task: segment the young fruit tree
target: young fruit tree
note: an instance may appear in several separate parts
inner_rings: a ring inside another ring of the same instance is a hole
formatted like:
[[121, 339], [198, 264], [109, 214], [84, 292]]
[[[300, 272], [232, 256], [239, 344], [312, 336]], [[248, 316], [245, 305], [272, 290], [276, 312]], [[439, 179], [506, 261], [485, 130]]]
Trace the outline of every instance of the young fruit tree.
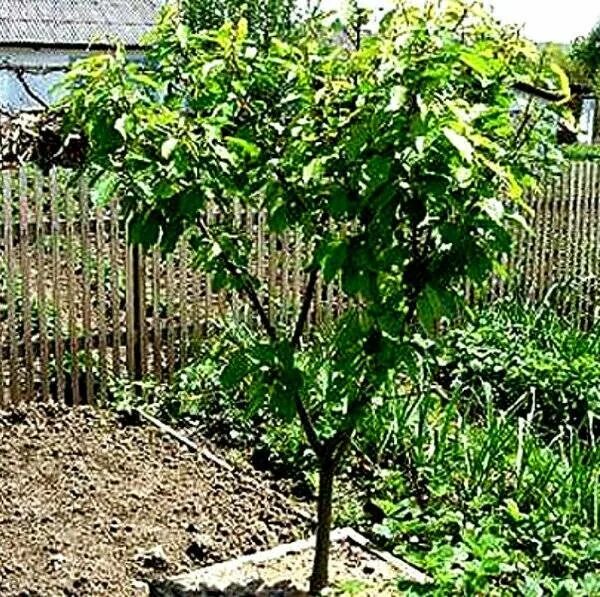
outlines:
[[[233, 353], [223, 372], [223, 384], [246, 384], [256, 405], [261, 402], [283, 417], [298, 418], [320, 467], [316, 553], [310, 586], [315, 593], [327, 585], [334, 477], [350, 447], [358, 423], [375, 397], [385, 398], [385, 386], [415, 359], [414, 328], [432, 330], [440, 317], [451, 314], [462, 303], [465, 280], [478, 284], [500, 269], [500, 257], [510, 250], [513, 230], [525, 226], [530, 213], [524, 197], [554, 158], [553, 145], [562, 108], [554, 99], [568, 96], [567, 78], [513, 28], [502, 26], [475, 1], [427, 1], [423, 5], [400, 0], [371, 34], [363, 32], [364, 15], [350, 11], [359, 22], [345, 23], [315, 16], [299, 22], [282, 38], [253, 34], [245, 18], [214, 29], [190, 28], [174, 8], [168, 8], [151, 36], [144, 62], [129, 61], [123, 49], [77, 62], [66, 79], [62, 104], [69, 130], [83, 131], [87, 140], [86, 166], [93, 173], [98, 200], [118, 192], [129, 220], [129, 239], [146, 247], [157, 245], [167, 254], [183, 239], [192, 249], [196, 265], [213, 277], [213, 285], [242, 295], [256, 317], [256, 342]], [[281, 238], [290, 232], [302, 241], [305, 287], [294, 313], [278, 319], [269, 307], [265, 281], [253, 273], [251, 254], [254, 232], [238, 225], [239, 209], [266, 212], [269, 233]], [[325, 335], [308, 323], [322, 283], [334, 286], [341, 308]]]

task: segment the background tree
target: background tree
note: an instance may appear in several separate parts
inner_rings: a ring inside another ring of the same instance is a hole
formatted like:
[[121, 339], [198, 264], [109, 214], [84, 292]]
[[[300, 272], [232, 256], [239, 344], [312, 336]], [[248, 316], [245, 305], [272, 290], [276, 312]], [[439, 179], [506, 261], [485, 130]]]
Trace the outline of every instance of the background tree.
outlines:
[[308, 9], [308, 3], [302, 10], [302, 3], [295, 0], [181, 0], [182, 14], [183, 21], [189, 26], [191, 31], [200, 31], [220, 28], [225, 21], [236, 22], [243, 18], [247, 20], [249, 32], [255, 40], [261, 43], [267, 43], [272, 37], [285, 38], [293, 29], [294, 25]]
[[[515, 117], [515, 84], [568, 87], [561, 69], [541, 68], [537, 49], [511, 28], [501, 27], [477, 2], [427, 2], [423, 8], [402, 0], [385, 18], [378, 33], [344, 43], [350, 24], [326, 24], [317, 17], [301, 21], [283, 38], [252, 36], [246, 19], [224, 24], [217, 30], [190, 27], [170, 8], [156, 28], [145, 63], [129, 63], [123, 51], [91, 57], [75, 65], [65, 84], [68, 127], [84, 131], [88, 141], [87, 163], [100, 199], [118, 191], [129, 219], [131, 241], [172, 251], [182, 238], [191, 245], [197, 265], [214, 276], [214, 285], [242, 293], [254, 311], [257, 320], [255, 339], [232, 355], [221, 376], [225, 385], [245, 384], [257, 404], [266, 403], [282, 417], [298, 417], [318, 461], [320, 473], [317, 542], [311, 589], [318, 592], [327, 582], [334, 476], [350, 445], [357, 422], [374, 397], [385, 397], [385, 389], [402, 370], [409, 373], [419, 347], [413, 340], [415, 325], [431, 331], [439, 318], [462, 304], [464, 279], [482, 283], [511, 245], [511, 232], [530, 214], [523, 195], [550, 162], [559, 108], [533, 101]], [[250, 270], [251, 234], [236, 225], [237, 208], [266, 210], [271, 233], [297, 232], [304, 246], [306, 283], [300, 305], [291, 325], [273, 318], [264, 304], [265, 283]], [[347, 307], [325, 334], [306, 325], [319, 278], [336, 286]], [[223, 215], [215, 222], [206, 217], [212, 205]]]
[[[579, 38], [575, 40], [570, 49], [569, 56], [569, 63], [571, 67], [568, 72], [574, 81], [585, 89], [587, 93], [595, 96], [597, 101], [600, 101], [600, 21], [593, 28], [588, 35]], [[600, 110], [596, 109], [594, 128], [594, 141], [597, 142], [600, 129]], [[581, 104], [577, 107], [581, 110]]]

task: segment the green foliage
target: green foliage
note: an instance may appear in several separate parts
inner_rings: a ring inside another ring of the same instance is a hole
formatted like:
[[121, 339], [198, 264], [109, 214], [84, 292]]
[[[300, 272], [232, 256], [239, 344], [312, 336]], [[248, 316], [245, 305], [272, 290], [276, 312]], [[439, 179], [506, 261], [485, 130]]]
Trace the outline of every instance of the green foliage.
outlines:
[[[451, 330], [442, 346], [445, 390], [436, 383], [440, 379], [436, 364], [440, 354], [431, 341], [417, 335], [412, 341], [418, 358], [409, 369], [399, 372], [374, 399], [355, 439], [355, 455], [345, 470], [344, 507], [338, 510], [344, 524], [367, 524], [356, 503], [368, 501], [383, 513], [383, 518], [373, 529], [376, 536], [395, 552], [426, 571], [435, 581], [425, 589], [403, 584], [402, 594], [533, 595], [596, 595], [600, 580], [597, 572], [600, 556], [600, 449], [594, 442], [581, 439], [575, 429], [563, 425], [540, 435], [538, 423], [556, 416], [555, 406], [543, 397], [539, 386], [549, 386], [534, 370], [530, 382], [540, 398], [520, 412], [524, 383], [518, 350], [512, 361], [504, 339], [511, 338], [513, 351], [522, 344], [544, 358], [547, 353], [560, 356], [556, 370], [546, 370], [545, 378], [560, 376], [566, 362], [598, 357], [597, 332], [580, 332], [559, 319], [547, 305], [536, 309], [506, 304], [485, 308], [463, 327]], [[238, 321], [215, 329], [200, 350], [194, 365], [181, 372], [168, 387], [150, 389], [147, 396], [162, 403], [175, 418], [195, 416], [204, 434], [260, 456], [262, 464], [288, 476], [302, 473], [305, 477], [295, 480], [314, 488], [315, 461], [297, 423], [277, 421], [266, 404], [249, 416], [249, 396], [245, 388], [225, 389], [220, 380], [232, 353], [256, 334]], [[512, 382], [498, 382], [498, 371], [491, 367], [477, 368], [477, 363], [498, 352], [503, 347], [502, 374]], [[336, 377], [325, 357], [316, 370], [321, 380]], [[572, 396], [570, 387], [558, 385], [563, 396]], [[478, 374], [465, 375], [468, 363]], [[495, 388], [503, 390], [501, 401]]]
[[576, 144], [574, 145], [570, 145], [564, 148], [564, 153], [567, 158], [574, 161], [600, 161], [600, 145]]
[[[423, 10], [404, 2], [386, 17], [378, 34], [363, 38], [358, 47], [339, 43], [339, 23], [330, 27], [317, 18], [298, 24], [293, 35], [258, 45], [246, 21], [225, 22], [219, 30], [191, 30], [176, 12], [167, 12], [154, 33], [146, 63], [131, 63], [121, 49], [113, 55], [97, 55], [76, 64], [66, 79], [64, 103], [71, 125], [83, 129], [89, 141], [88, 165], [121, 194], [130, 219], [130, 239], [145, 246], [158, 244], [168, 253], [183, 235], [191, 242], [198, 265], [216, 276], [220, 286], [241, 290], [249, 297], [262, 285], [249, 271], [250, 236], [235, 225], [235, 206], [266, 209], [273, 232], [297, 231], [308, 247], [307, 267], [338, 285], [355, 302], [357, 314], [347, 319], [345, 332], [363, 352], [335, 353], [349, 365], [359, 358], [364, 392], [374, 394], [406, 356], [406, 325], [416, 313], [427, 330], [461, 300], [461, 278], [483, 281], [501, 253], [509, 250], [512, 228], [528, 214], [522, 195], [547, 164], [554, 107], [534, 104], [524, 126], [510, 115], [516, 98], [512, 85], [520, 80], [551, 87], [562, 84], [552, 68], [540, 72], [537, 48], [493, 20], [477, 3], [449, 2], [440, 7], [432, 1]], [[271, 370], [262, 380], [262, 390], [270, 393], [273, 407], [286, 418], [295, 415], [293, 395], [303, 384], [305, 361], [286, 333], [274, 342], [276, 331], [267, 329], [271, 338], [256, 345], [249, 359], [236, 355], [225, 382], [233, 384], [247, 372]], [[210, 224], [205, 214], [215, 203], [223, 217]]]
[[294, 24], [300, 16], [299, 11], [299, 3], [291, 0], [182, 0], [182, 6], [184, 21], [192, 31], [214, 30], [221, 28], [226, 21], [237, 22], [244, 17], [248, 22], [250, 31], [257, 41], [261, 43], [267, 43], [269, 39], [285, 37], [293, 30]]
[[554, 434], [564, 425], [576, 426], [584, 432], [590, 423], [589, 416], [600, 413], [600, 347], [597, 329], [588, 333], [577, 330], [544, 305], [537, 308], [524, 306], [514, 301], [506, 301], [478, 311], [473, 320], [447, 334], [443, 341], [440, 356], [442, 382], [453, 389], [460, 390], [465, 401], [479, 401], [489, 395], [499, 408], [511, 410], [523, 416], [537, 411], [538, 423]]
[[[430, 399], [405, 432], [408, 454], [420, 487], [426, 487], [425, 495], [417, 493], [414, 484], [406, 483], [406, 475], [391, 471], [382, 473], [378, 503], [386, 517], [375, 529], [397, 553], [425, 569], [434, 578], [434, 584], [424, 589], [404, 585], [405, 594], [434, 594], [499, 595], [510, 594], [593, 595], [600, 581], [597, 573], [600, 555], [598, 480], [600, 473], [600, 452], [597, 446], [586, 446], [572, 433], [555, 437], [553, 442], [543, 442], [529, 422], [491, 407], [477, 423], [457, 407], [463, 398], [459, 394], [446, 404], [438, 399]], [[416, 443], [412, 438], [411, 430], [418, 435]]]
[[598, 50], [600, 43], [600, 23], [597, 23], [587, 36], [577, 39], [572, 46], [570, 56], [572, 61], [579, 66], [583, 75], [587, 80], [588, 84], [592, 84], [596, 82], [600, 71], [600, 54]]

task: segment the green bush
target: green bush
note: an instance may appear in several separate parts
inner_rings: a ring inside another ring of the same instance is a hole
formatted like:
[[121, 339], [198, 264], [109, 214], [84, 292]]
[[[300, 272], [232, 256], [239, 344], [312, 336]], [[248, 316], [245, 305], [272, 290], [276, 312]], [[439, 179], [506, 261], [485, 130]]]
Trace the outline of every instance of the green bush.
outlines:
[[537, 422], [552, 433], [558, 431], [561, 425], [572, 425], [587, 433], [591, 415], [600, 412], [600, 337], [598, 329], [587, 332], [576, 329], [545, 306], [536, 308], [525, 306], [513, 301], [505, 301], [480, 309], [470, 321], [449, 331], [443, 338], [441, 343], [439, 380], [446, 389], [460, 389], [463, 399], [477, 401], [489, 394], [500, 409], [509, 409], [522, 416], [534, 411]]

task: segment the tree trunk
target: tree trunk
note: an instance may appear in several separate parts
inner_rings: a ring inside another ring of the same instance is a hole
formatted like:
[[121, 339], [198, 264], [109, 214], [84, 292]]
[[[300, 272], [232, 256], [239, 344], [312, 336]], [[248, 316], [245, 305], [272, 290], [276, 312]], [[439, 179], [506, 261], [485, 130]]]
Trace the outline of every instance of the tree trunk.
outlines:
[[314, 563], [313, 570], [310, 581], [310, 590], [311, 594], [316, 594], [326, 587], [328, 583], [328, 577], [330, 542], [330, 537], [332, 522], [332, 505], [334, 476], [336, 467], [333, 459], [325, 458], [320, 462], [319, 481], [318, 510], [318, 522]]

